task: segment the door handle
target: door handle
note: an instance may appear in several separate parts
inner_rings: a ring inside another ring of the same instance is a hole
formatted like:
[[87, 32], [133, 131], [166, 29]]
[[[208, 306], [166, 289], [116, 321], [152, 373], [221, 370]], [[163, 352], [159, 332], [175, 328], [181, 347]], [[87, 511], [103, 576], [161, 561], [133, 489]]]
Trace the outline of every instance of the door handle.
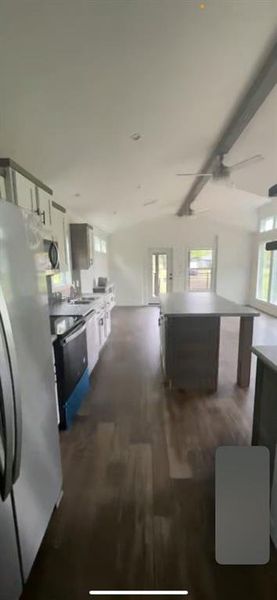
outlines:
[[2, 323], [2, 319], [0, 316], [0, 408], [3, 436], [2, 445], [3, 449], [2, 453], [3, 455], [2, 459], [0, 485], [0, 494], [3, 501], [6, 499], [10, 492], [12, 487], [13, 461], [14, 441], [14, 429], [13, 425], [14, 421], [13, 408], [13, 393], [8, 354], [3, 326]]
[[75, 328], [72, 333], [64, 338], [62, 342], [63, 344], [64, 345], [68, 344], [80, 335], [86, 330], [86, 323], [85, 325], [82, 321], [82, 324]]
[[12, 454], [12, 483], [15, 483], [20, 474], [22, 446], [22, 419], [21, 396], [18, 370], [15, 347], [11, 325], [8, 311], [3, 293], [0, 286], [0, 323], [3, 336], [1, 341], [5, 344], [3, 348], [5, 352], [5, 346], [8, 360], [7, 366], [9, 370], [9, 376], [12, 388], [12, 397], [10, 403], [10, 407], [12, 415], [12, 429], [14, 432], [14, 454]]

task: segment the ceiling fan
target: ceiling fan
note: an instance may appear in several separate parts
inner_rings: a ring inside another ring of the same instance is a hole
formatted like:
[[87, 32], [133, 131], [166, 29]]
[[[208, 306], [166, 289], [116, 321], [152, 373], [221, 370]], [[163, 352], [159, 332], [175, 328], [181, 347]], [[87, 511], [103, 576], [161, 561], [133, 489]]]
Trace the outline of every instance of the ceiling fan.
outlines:
[[194, 209], [190, 209], [188, 214], [185, 216], [194, 217], [198, 217], [196, 216], [203, 214], [212, 212], [211, 211], [211, 210], [207, 208], [208, 209], [199, 209], [201, 210]]
[[260, 161], [265, 158], [260, 154], [255, 155], [249, 158], [234, 164], [235, 165], [228, 166], [224, 164], [224, 154], [219, 154], [215, 160], [215, 165], [210, 173], [177, 173], [177, 176], [183, 176], [206, 177], [211, 177], [215, 181], [228, 179], [233, 171], [238, 170], [247, 166], [250, 164], [253, 164]]

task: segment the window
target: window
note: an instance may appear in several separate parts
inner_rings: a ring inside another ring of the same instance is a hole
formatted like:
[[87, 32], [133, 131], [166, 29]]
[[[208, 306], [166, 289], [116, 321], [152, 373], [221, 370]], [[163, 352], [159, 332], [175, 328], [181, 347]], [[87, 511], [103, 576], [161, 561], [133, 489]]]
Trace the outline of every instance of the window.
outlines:
[[188, 286], [189, 290], [194, 291], [206, 291], [211, 289], [212, 285], [213, 252], [212, 249], [195, 249], [189, 251], [188, 260]]
[[267, 302], [269, 301], [270, 281], [271, 266], [272, 256], [272, 252], [266, 250], [265, 243], [261, 243], [259, 250], [258, 269], [257, 292], [257, 299]]
[[275, 226], [276, 228], [276, 217], [270, 216], [271, 217], [267, 217], [260, 220], [260, 232], [264, 232], [272, 230]]
[[101, 252], [103, 253], [107, 253], [107, 245], [106, 240], [102, 239], [101, 240], [101, 245], [100, 243], [101, 248]]
[[105, 253], [106, 255], [107, 251], [107, 243], [105, 239], [101, 238], [98, 236], [94, 235], [94, 248], [96, 252]]
[[94, 248], [96, 252], [100, 252], [101, 250], [101, 242], [99, 237], [95, 235], [94, 238]]
[[272, 251], [274, 252], [267, 252], [268, 254], [272, 254], [271, 263], [271, 277], [270, 296], [270, 302], [275, 305], [277, 305], [277, 251]]

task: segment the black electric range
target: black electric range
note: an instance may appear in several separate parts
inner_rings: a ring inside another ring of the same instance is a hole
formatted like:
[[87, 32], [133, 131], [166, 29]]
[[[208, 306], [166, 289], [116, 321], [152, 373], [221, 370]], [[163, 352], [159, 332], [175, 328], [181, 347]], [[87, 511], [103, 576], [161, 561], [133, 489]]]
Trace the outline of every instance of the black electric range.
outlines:
[[76, 410], [76, 399], [74, 396], [74, 391], [78, 383], [87, 370], [88, 361], [87, 356], [86, 322], [79, 316], [73, 316], [55, 317], [50, 317], [51, 328], [51, 332], [58, 337], [53, 344], [55, 359], [60, 417], [60, 428], [67, 428], [68, 424], [71, 420], [73, 415]]

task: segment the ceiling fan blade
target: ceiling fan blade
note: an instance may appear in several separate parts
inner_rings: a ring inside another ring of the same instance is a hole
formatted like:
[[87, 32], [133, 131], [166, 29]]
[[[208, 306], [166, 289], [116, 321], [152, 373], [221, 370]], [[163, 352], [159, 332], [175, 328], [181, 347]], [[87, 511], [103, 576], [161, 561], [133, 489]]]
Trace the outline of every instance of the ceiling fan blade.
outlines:
[[191, 217], [197, 217], [199, 215], [211, 212], [211, 209], [209, 208], [200, 210], [190, 209], [190, 210], [189, 214], [184, 215], [186, 216]]
[[185, 176], [202, 177], [208, 177], [212, 176], [212, 173], [178, 173], [175, 175], [180, 176]]
[[260, 153], [249, 158], [239, 162], [229, 167], [230, 171], [236, 170], [242, 168], [248, 164], [251, 163], [255, 163], [265, 159], [264, 158]]
[[203, 209], [201, 210], [194, 210], [192, 213], [193, 216], [201, 215], [202, 214], [209, 213], [210, 211], [210, 209]]

